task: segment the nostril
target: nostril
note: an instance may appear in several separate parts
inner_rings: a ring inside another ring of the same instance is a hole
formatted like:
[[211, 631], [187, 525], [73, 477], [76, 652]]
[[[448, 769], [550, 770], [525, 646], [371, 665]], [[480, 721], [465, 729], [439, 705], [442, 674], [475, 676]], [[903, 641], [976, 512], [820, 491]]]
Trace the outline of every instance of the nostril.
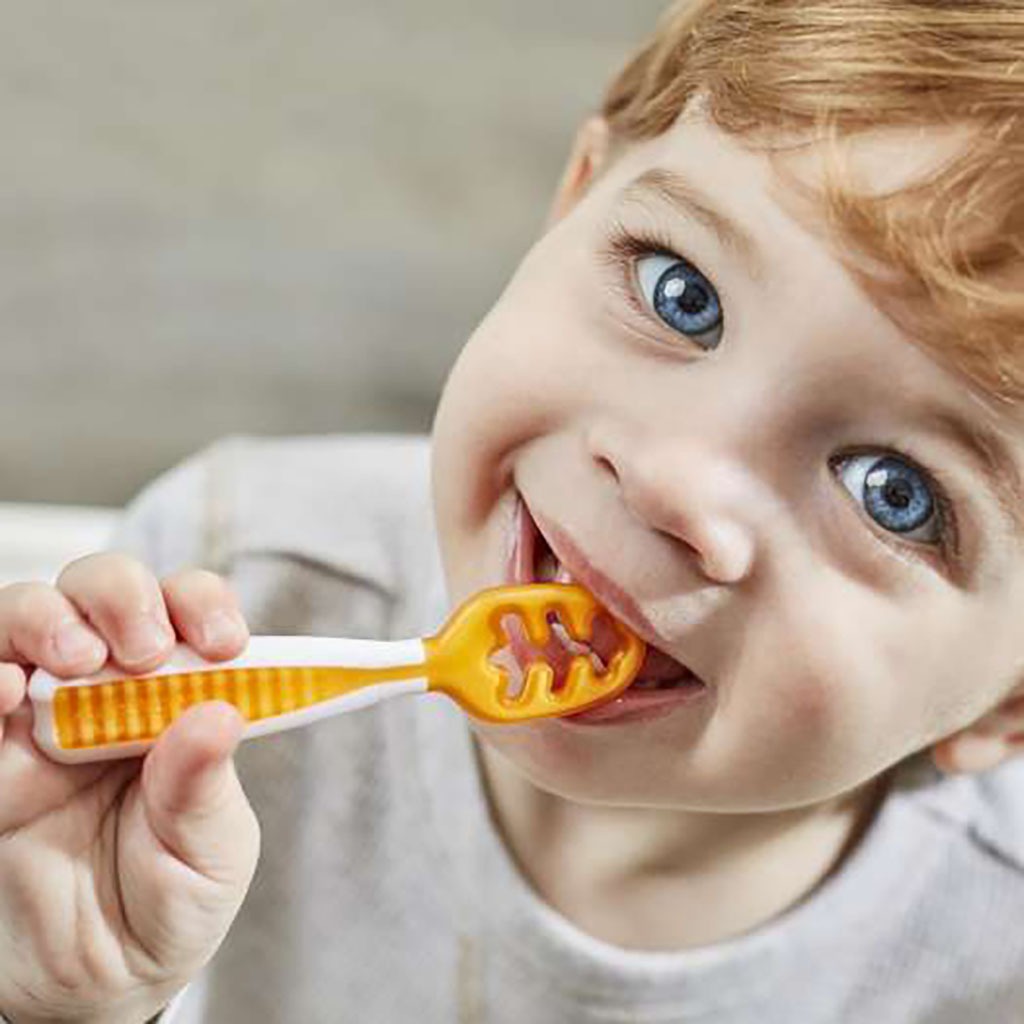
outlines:
[[621, 424], [613, 425], [608, 419], [599, 423], [590, 423], [586, 429], [584, 440], [585, 450], [589, 456], [601, 470], [607, 472], [617, 479], [619, 475], [615, 464], [622, 461], [623, 453], [631, 446], [621, 435]]
[[600, 472], [607, 475], [614, 480], [618, 482], [618, 474], [611, 460], [606, 456], [599, 454], [595, 454], [594, 459], [596, 466]]
[[708, 460], [707, 453], [694, 447], [682, 454], [653, 444], [630, 452], [629, 458], [609, 457], [607, 445], [604, 451], [594, 451], [592, 457], [602, 473], [609, 472], [614, 476], [621, 500], [633, 519], [651, 531], [670, 540], [687, 556], [707, 579], [720, 584], [737, 584], [753, 571], [756, 555], [757, 531], [747, 515], [752, 505], [748, 483], [740, 472]]

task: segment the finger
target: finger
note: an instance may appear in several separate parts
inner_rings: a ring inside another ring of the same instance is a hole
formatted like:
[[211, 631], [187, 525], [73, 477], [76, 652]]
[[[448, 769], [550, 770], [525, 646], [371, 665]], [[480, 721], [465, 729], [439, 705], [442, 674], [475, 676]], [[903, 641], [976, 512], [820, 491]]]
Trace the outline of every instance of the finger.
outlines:
[[995, 767], [1005, 759], [1010, 751], [1005, 736], [986, 736], [967, 730], [935, 745], [932, 749], [932, 758], [937, 767], [947, 774], [965, 773], [970, 774], [981, 773]]
[[210, 702], [188, 708], [160, 737], [143, 764], [142, 789], [149, 827], [167, 848], [196, 871], [220, 881], [235, 877], [238, 867], [231, 851], [251, 847], [253, 839], [258, 843], [255, 818], [238, 780], [232, 757], [241, 736], [245, 721], [235, 708], [224, 702]]
[[0, 662], [18, 662], [42, 667], [55, 675], [66, 677], [93, 673], [102, 666], [107, 656], [107, 648], [100, 637], [89, 627], [70, 600], [53, 587], [42, 583], [12, 584], [0, 591]]
[[0, 663], [0, 745], [3, 741], [6, 733], [6, 717], [12, 714], [23, 701], [27, 683], [26, 673], [21, 666], [9, 663]]
[[57, 582], [58, 589], [67, 596], [107, 643], [115, 660], [121, 665], [133, 671], [144, 672], [155, 668], [165, 660], [173, 648], [176, 638], [168, 617], [162, 593], [155, 577], [142, 563], [126, 555], [114, 552], [88, 556], [71, 563], [61, 574]]
[[13, 712], [24, 699], [27, 681], [27, 676], [25, 671], [20, 665], [0, 662], [0, 718], [5, 717]]
[[200, 654], [211, 660], [221, 660], [235, 657], [241, 653], [248, 641], [249, 633], [235, 596], [225, 580], [215, 573], [195, 568], [181, 571], [163, 580], [162, 589], [170, 618], [179, 635]]

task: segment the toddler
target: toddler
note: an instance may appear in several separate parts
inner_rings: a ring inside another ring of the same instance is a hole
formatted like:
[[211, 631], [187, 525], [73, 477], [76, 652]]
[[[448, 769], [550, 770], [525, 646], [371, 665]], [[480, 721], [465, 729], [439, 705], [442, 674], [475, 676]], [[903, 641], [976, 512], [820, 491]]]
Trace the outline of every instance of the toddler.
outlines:
[[[1024, 761], [1024, 531], [1020, 468], [1024, 446], [1024, 7], [1015, 0], [680, 0], [579, 131], [545, 231], [461, 354], [445, 386], [431, 437], [227, 439], [151, 485], [128, 514], [116, 549], [71, 563], [53, 586], [25, 582], [0, 591], [0, 1009], [13, 1024], [59, 1021], [87, 1024], [306, 1022], [886, 1024], [1024, 1021]], [[208, 702], [181, 715], [145, 758], [71, 767], [48, 762], [32, 745], [25, 679], [35, 665], [67, 677], [93, 672], [109, 658], [131, 672], [157, 668], [178, 638], [212, 660], [239, 655], [250, 631], [397, 638], [433, 633], [455, 603], [484, 587], [539, 579], [578, 580], [650, 644], [640, 679], [622, 698], [578, 716], [509, 727], [474, 723], [441, 697], [406, 699], [237, 746], [243, 719], [230, 705]]]

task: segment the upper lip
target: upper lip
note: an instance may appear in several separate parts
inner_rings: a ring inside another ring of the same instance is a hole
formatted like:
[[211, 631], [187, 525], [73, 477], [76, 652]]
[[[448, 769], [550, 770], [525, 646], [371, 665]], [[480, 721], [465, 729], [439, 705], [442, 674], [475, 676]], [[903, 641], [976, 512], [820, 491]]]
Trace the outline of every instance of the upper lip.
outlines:
[[[623, 622], [641, 639], [675, 658], [668, 649], [669, 641], [660, 634], [643, 612], [635, 599], [618, 584], [593, 564], [569, 535], [559, 526], [533, 510], [520, 495], [527, 514], [552, 551], [572, 577], [588, 589], [612, 614]], [[683, 666], [693, 672], [687, 664]]]

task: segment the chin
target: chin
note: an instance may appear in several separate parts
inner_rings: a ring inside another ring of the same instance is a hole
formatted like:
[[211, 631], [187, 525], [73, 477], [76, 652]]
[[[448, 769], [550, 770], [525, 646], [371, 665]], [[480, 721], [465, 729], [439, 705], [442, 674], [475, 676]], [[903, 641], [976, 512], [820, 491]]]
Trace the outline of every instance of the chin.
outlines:
[[825, 777], [807, 764], [795, 773], [792, 765], [773, 763], [771, 759], [721, 751], [717, 757], [709, 757], [710, 751], [688, 747], [682, 735], [672, 742], [641, 727], [624, 737], [618, 729], [584, 732], [562, 728], [555, 719], [519, 725], [496, 725], [470, 720], [471, 730], [480, 743], [495, 753], [525, 780], [546, 793], [578, 803], [640, 808], [645, 807], [713, 813], [747, 814], [795, 810], [833, 802], [873, 783], [874, 779], [854, 781]]
[[653, 791], [651, 784], [653, 766], [632, 763], [627, 767], [602, 744], [570, 735], [551, 720], [519, 725], [496, 725], [470, 720], [471, 730], [481, 745], [496, 753], [521, 776], [538, 789], [557, 797], [580, 803], [637, 806], [672, 806], [680, 803], [670, 784], [664, 792]]
[[579, 803], [607, 803], [615, 801], [615, 794], [610, 792], [606, 780], [601, 777], [602, 773], [583, 766], [579, 758], [559, 751], [557, 744], [549, 743], [544, 723], [539, 722], [523, 725], [498, 726], [470, 720], [471, 731], [481, 745], [496, 753], [521, 776], [538, 789], [557, 797]]

